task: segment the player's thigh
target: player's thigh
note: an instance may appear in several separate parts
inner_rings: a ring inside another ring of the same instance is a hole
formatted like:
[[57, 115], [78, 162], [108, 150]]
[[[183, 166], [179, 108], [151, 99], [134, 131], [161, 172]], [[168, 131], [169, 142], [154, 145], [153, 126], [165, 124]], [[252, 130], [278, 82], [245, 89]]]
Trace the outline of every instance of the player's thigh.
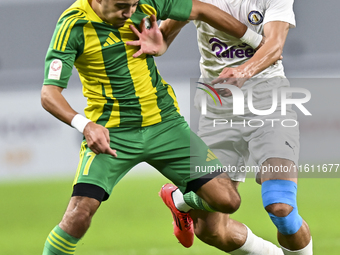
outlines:
[[[296, 176], [299, 154], [299, 128], [296, 119], [296, 113], [292, 111], [288, 111], [287, 116], [283, 117], [280, 112], [276, 112], [269, 117], [272, 119], [276, 119], [275, 124], [271, 122], [267, 122], [261, 127], [255, 129], [250, 134], [248, 131], [249, 149], [251, 153], [251, 156], [256, 164], [260, 167], [262, 173], [272, 172], [272, 174], [282, 175], [282, 178], [295, 178]], [[291, 124], [289, 127], [287, 123], [281, 122], [287, 119], [291, 119]]]
[[223, 166], [223, 171], [228, 173], [229, 177], [234, 181], [244, 181], [246, 176], [246, 172], [241, 170], [243, 166], [244, 168], [246, 160], [248, 160], [249, 156], [248, 144], [242, 137], [242, 135], [238, 127], [233, 127], [228, 123], [221, 125], [213, 125], [213, 119], [201, 115], [200, 119], [200, 123], [198, 135], [217, 157], [220, 161]]
[[162, 174], [169, 179], [184, 192], [193, 191], [193, 188], [188, 187], [188, 183], [194, 180], [202, 178], [202, 182], [206, 182], [220, 173], [216, 173], [218, 169], [221, 169], [221, 164], [215, 155], [199, 137], [191, 131], [188, 125], [183, 119], [179, 119], [179, 120], [168, 122], [166, 126], [159, 125], [152, 129], [152, 135], [154, 136], [149, 138], [150, 142], [148, 148], [149, 157], [146, 161], [157, 169]]
[[106, 200], [111, 193], [113, 188], [126, 173], [134, 166], [140, 162], [138, 151], [138, 149], [128, 145], [123, 141], [132, 137], [128, 133], [124, 132], [118, 135], [113, 135], [110, 133], [111, 142], [116, 141], [110, 146], [117, 150], [119, 154], [117, 158], [107, 154], [96, 154], [87, 147], [86, 141], [83, 141], [80, 153], [80, 158], [76, 175], [73, 184], [76, 185], [82, 183], [94, 185], [103, 189], [106, 194], [102, 200]]
[[275, 180], [279, 179], [284, 180], [289, 180], [294, 182], [297, 183], [298, 171], [297, 167], [293, 161], [287, 159], [281, 158], [268, 158], [262, 165], [261, 171], [258, 175], [260, 176], [257, 176], [261, 179], [261, 183], [268, 180]]

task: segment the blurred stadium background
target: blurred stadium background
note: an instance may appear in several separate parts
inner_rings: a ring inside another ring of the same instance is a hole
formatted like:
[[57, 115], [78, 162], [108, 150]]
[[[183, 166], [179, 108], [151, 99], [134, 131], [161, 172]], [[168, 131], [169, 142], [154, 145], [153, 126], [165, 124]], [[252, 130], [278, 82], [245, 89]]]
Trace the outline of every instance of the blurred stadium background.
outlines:
[[[69, 0], [0, 0], [0, 108], [0, 202], [0, 255], [27, 255], [40, 254], [47, 234], [60, 219], [65, 209], [71, 190], [72, 179], [78, 162], [78, 154], [81, 134], [60, 122], [43, 110], [40, 104], [40, 89], [43, 81], [44, 57], [58, 17], [73, 1]], [[340, 2], [336, 0], [324, 2], [313, 0], [307, 3], [296, 1], [295, 8], [297, 27], [290, 31], [283, 54], [286, 73], [293, 86], [307, 88], [313, 97], [306, 105], [312, 116], [300, 115], [301, 144], [300, 163], [312, 165], [340, 163], [340, 85], [340, 52], [339, 48], [340, 34], [336, 26]], [[117, 187], [110, 200], [102, 205], [87, 236], [80, 242], [78, 254], [128, 254], [223, 254], [197, 241], [191, 249], [180, 248], [172, 234], [171, 216], [156, 194], [166, 180], [149, 166], [141, 163]], [[298, 196], [301, 212], [310, 224], [315, 244], [315, 254], [336, 255], [340, 247], [340, 238], [338, 214], [340, 210], [340, 168], [338, 173], [311, 175], [315, 178], [302, 178]], [[190, 78], [199, 78], [198, 55], [195, 26], [190, 24], [185, 27], [166, 54], [156, 60], [161, 74], [175, 89], [183, 115], [196, 130], [197, 113], [191, 108]], [[249, 180], [239, 188], [243, 199], [242, 207], [234, 216], [248, 225], [259, 235], [275, 242], [275, 230], [261, 206], [260, 188], [253, 180]], [[64, 94], [74, 108], [81, 113], [86, 101], [82, 96], [78, 75], [75, 71]]]

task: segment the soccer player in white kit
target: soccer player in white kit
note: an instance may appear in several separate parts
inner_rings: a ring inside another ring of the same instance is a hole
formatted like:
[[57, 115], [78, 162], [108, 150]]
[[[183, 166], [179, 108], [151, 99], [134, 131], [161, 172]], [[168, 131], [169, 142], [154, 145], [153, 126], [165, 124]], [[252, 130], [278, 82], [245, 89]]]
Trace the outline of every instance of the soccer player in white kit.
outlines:
[[[299, 131], [297, 125], [288, 127], [281, 124], [288, 119], [297, 123], [296, 114], [291, 108], [287, 107], [285, 116], [281, 116], [281, 102], [279, 101], [276, 110], [267, 115], [256, 115], [254, 109], [262, 112], [271, 108], [275, 94], [283, 88], [289, 88], [289, 83], [285, 77], [283, 67], [280, 58], [289, 28], [295, 27], [295, 18], [293, 10], [293, 0], [200, 0], [214, 5], [227, 12], [256, 32], [265, 36], [266, 40], [262, 47], [256, 52], [248, 45], [233, 37], [221, 32], [201, 21], [194, 21], [197, 28], [198, 44], [201, 56], [200, 64], [202, 88], [212, 88], [206, 85], [215, 85], [215, 89], [221, 96], [221, 105], [216, 104], [203, 90], [196, 90], [195, 105], [203, 111], [200, 118], [198, 134], [225, 166], [235, 166], [238, 171], [228, 172], [236, 187], [240, 182], [245, 180], [245, 171], [240, 171], [250, 156], [256, 164], [264, 169], [294, 169], [298, 165], [299, 143]], [[313, 254], [311, 237], [308, 225], [299, 214], [296, 201], [297, 181], [296, 170], [288, 172], [283, 171], [273, 172], [259, 172], [256, 179], [262, 186], [262, 193], [263, 205], [278, 230], [278, 239], [283, 252], [269, 254], [284, 254], [309, 255]], [[196, 224], [198, 220], [202, 223], [195, 225], [195, 234], [203, 241], [231, 254], [268, 254], [263, 249], [264, 244], [260, 241], [242, 224], [229, 218], [228, 215], [197, 210], [191, 210], [190, 214]], [[246, 102], [251, 93], [253, 109], [245, 107], [243, 115], [233, 115], [233, 100], [232, 93], [237, 92], [229, 86], [230, 90], [217, 87], [224, 87], [217, 85], [225, 83], [235, 86], [242, 90]], [[186, 23], [168, 20], [160, 25], [166, 46], [156, 53], [161, 55]], [[178, 210], [186, 212], [190, 209], [180, 197], [177, 189], [173, 199]], [[202, 106], [202, 102], [206, 102], [206, 106]], [[148, 53], [145, 48], [143, 53]]]

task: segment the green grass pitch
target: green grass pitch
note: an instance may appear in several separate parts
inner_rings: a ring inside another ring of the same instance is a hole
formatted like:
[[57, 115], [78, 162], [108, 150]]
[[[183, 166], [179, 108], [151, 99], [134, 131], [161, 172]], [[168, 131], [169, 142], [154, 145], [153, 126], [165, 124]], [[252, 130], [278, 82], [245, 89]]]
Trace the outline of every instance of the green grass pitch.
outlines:
[[[172, 218], [170, 213], [158, 196], [159, 189], [167, 180], [159, 175], [142, 176], [129, 176], [125, 178], [118, 184], [109, 200], [103, 203], [94, 218], [91, 226], [85, 237], [79, 242], [76, 254], [83, 255], [175, 255], [226, 254], [212, 247], [207, 246], [196, 238], [193, 246], [189, 249], [181, 247], [172, 233]], [[66, 207], [71, 191], [72, 177], [68, 180], [48, 181], [40, 181], [21, 183], [0, 183], [1, 200], [0, 223], [0, 254], [7, 255], [41, 255], [44, 242], [51, 229], [59, 222]], [[340, 246], [340, 191], [340, 179], [301, 179], [299, 184], [298, 201], [300, 213], [310, 225], [314, 242], [314, 254], [321, 254], [334, 255], [339, 254]], [[254, 179], [248, 179], [245, 183], [240, 185], [240, 193], [242, 197], [242, 203], [240, 208], [232, 217], [248, 225], [254, 233], [266, 239], [276, 243], [276, 231], [268, 216], [262, 207], [260, 193], [260, 186], [255, 183]]]

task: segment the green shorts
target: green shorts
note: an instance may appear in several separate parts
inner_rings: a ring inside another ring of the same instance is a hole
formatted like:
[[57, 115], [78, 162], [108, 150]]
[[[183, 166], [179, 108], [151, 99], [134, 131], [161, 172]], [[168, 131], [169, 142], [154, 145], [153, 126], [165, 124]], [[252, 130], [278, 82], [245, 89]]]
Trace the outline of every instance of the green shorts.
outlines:
[[89, 149], [85, 140], [82, 143], [80, 153], [80, 160], [74, 182], [74, 185], [81, 183], [92, 184], [100, 187], [107, 192], [105, 201], [111, 193], [113, 188], [128, 171], [140, 162], [146, 162], [155, 168], [162, 174], [170, 180], [183, 192], [188, 192], [192, 190], [187, 190], [187, 183], [205, 176], [212, 178], [206, 171], [197, 171], [198, 168], [201, 169], [211, 166], [221, 165], [219, 161], [213, 154], [202, 140], [191, 131], [186, 121], [182, 117], [156, 124], [151, 126], [143, 127], [119, 127], [109, 129], [110, 137], [110, 146], [117, 151], [117, 158], [107, 154], [96, 154]]

